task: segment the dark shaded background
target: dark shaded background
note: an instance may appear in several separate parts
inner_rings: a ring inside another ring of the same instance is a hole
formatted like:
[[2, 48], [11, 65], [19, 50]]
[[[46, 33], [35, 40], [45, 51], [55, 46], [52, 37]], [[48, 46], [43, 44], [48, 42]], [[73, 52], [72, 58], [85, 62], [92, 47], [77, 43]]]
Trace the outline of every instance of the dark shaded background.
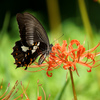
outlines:
[[[10, 11], [11, 15], [11, 18], [16, 15], [16, 14], [20, 12], [20, 13], [24, 11], [29, 10], [42, 13], [45, 18], [45, 19], [47, 23], [48, 21], [48, 15], [46, 3], [46, 0], [0, 0], [0, 29], [2, 28], [3, 20], [4, 22], [5, 13], [8, 11]], [[78, 17], [79, 17], [80, 12], [79, 9], [78, 5], [77, 0], [57, 0], [59, 1], [59, 5], [61, 17], [62, 22], [63, 21], [68, 18], [73, 17], [73, 18]], [[100, 4], [96, 2], [95, 2], [92, 0], [85, 0], [87, 10], [91, 24], [94, 25], [99, 31], [100, 26], [100, 22], [98, 21], [100, 17], [100, 13], [98, 13], [100, 10]], [[81, 17], [79, 21], [77, 21], [75, 22], [79, 25], [82, 25], [81, 19]], [[47, 25], [49, 28], [48, 24], [48, 22]]]

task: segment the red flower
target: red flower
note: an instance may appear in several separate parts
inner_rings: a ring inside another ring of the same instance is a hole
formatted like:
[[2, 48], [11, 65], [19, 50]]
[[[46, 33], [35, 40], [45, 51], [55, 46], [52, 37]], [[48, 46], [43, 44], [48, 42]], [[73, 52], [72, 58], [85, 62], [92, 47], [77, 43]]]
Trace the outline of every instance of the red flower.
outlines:
[[[35, 71], [31, 71], [34, 72], [40, 71], [42, 70], [46, 70], [46, 73], [48, 77], [51, 77], [52, 75], [52, 73], [49, 74], [48, 71], [52, 71], [54, 69], [61, 67], [61, 64], [63, 64], [63, 68], [66, 70], [70, 68], [71, 68], [72, 71], [76, 71], [75, 70], [77, 71], [76, 63], [77, 65], [77, 63], [84, 66], [89, 68], [88, 72], [92, 72], [91, 71], [92, 68], [98, 66], [98, 65], [95, 66], [96, 62], [100, 61], [100, 60], [96, 61], [95, 58], [96, 56], [100, 55], [100, 52], [96, 53], [93, 53], [94, 50], [99, 46], [100, 46], [100, 43], [96, 44], [98, 45], [96, 46], [95, 47], [91, 49], [86, 51], [86, 49], [83, 45], [82, 46], [78, 40], [72, 40], [69, 44], [69, 46], [66, 41], [67, 40], [64, 40], [62, 46], [59, 45], [59, 43], [55, 44], [56, 45], [52, 47], [52, 53], [50, 53], [49, 58], [49, 60], [45, 60], [46, 63], [44, 63], [40, 65], [39, 66], [37, 62], [34, 62], [35, 65], [28, 66], [31, 67], [35, 68], [38, 67], [36, 68], [40, 67], [42, 69]], [[76, 44], [76, 48], [75, 46]], [[30, 70], [29, 72], [31, 72]]]
[[[70, 68], [70, 66], [72, 71], [73, 71], [77, 70], [76, 65], [78, 63], [81, 65], [91, 68], [88, 70], [89, 73], [94, 66], [96, 62], [95, 59], [96, 56], [100, 54], [100, 52], [98, 53], [92, 53], [99, 45], [100, 47], [100, 43], [98, 43], [98, 45], [91, 49], [86, 51], [85, 47], [83, 45], [82, 46], [78, 40], [72, 40], [69, 45], [67, 50], [66, 46], [67, 47], [66, 39], [65, 42], [64, 40], [62, 46], [61, 46], [57, 43], [56, 45], [52, 47], [52, 52], [54, 53], [51, 53], [49, 59], [48, 64], [49, 62], [49, 68], [48, 66], [47, 72], [53, 70], [54, 67], [55, 69], [58, 65], [60, 67], [62, 63], [63, 65], [63, 67], [65, 70]], [[74, 44], [76, 44], [76, 48], [73, 47]], [[85, 59], [86, 59], [86, 61], [82, 60]], [[88, 60], [91, 60], [89, 63]]]
[[42, 100], [42, 96], [40, 96], [36, 99], [38, 100]]
[[92, 1], [100, 3], [100, 0], [94, 0]]
[[[0, 96], [0, 98], [2, 98], [2, 100], [8, 100], [8, 99], [11, 100], [12, 98], [17, 93], [18, 89], [15, 91], [16, 88], [19, 83], [18, 83], [18, 80], [15, 82], [15, 84], [11, 90], [8, 94], [6, 94], [10, 85], [10, 83], [8, 85], [4, 93]], [[2, 89], [2, 83], [3, 83], [3, 79], [1, 84], [1, 86], [0, 86], [1, 88], [0, 89]], [[14, 91], [16, 92], [14, 93]], [[6, 95], [5, 94], [6, 94]]]

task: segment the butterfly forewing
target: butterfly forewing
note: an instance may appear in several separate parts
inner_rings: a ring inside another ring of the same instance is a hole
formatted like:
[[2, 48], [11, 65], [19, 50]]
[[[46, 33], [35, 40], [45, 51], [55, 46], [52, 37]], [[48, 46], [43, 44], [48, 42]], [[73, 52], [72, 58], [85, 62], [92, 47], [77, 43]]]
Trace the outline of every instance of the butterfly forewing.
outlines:
[[34, 42], [35, 42], [39, 41], [44, 43], [48, 45], [49, 44], [49, 40], [46, 33], [44, 29], [37, 19], [33, 16], [31, 14], [27, 13], [22, 14], [18, 13], [17, 16], [17, 20], [19, 27], [21, 40], [24, 45], [28, 46], [32, 46]]

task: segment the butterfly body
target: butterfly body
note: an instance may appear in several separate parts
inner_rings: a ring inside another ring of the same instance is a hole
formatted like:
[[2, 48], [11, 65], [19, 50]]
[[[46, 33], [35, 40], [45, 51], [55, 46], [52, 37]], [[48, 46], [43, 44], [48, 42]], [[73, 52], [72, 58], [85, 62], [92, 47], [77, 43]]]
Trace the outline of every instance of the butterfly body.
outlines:
[[35, 17], [28, 13], [20, 14], [19, 12], [17, 15], [17, 20], [19, 27], [19, 29], [21, 40], [20, 40], [16, 42], [14, 48], [13, 46], [13, 50], [12, 54], [15, 59], [15, 65], [16, 63], [17, 67], [26, 66], [26, 70], [27, 68], [27, 66], [31, 65], [40, 54], [42, 56], [39, 59], [38, 63], [39, 65], [42, 64], [45, 59], [49, 54], [51, 51], [51, 49], [53, 45], [49, 43], [49, 40], [47, 35], [43, 27], [40, 23]]

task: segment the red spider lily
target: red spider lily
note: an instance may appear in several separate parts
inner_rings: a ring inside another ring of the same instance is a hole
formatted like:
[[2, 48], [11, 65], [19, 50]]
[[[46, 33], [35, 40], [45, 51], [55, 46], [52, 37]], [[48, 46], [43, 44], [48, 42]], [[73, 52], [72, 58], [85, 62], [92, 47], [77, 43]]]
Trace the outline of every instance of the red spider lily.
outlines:
[[97, 2], [99, 0], [94, 0], [92, 1]]
[[[47, 62], [40, 65], [39, 66], [37, 62], [34, 62], [35, 65], [32, 65], [28, 67], [36, 68], [40, 67], [41, 69], [34, 71], [28, 71], [31, 72], [35, 72], [43, 70], [45, 70], [48, 77], [51, 77], [52, 75], [52, 73], [49, 74], [48, 72], [54, 70], [52, 69], [58, 68], [62, 65], [60, 64], [63, 64], [63, 68], [66, 70], [70, 68], [71, 68], [71, 71], [75, 71], [75, 69], [77, 73], [77, 71], [76, 64], [78, 63], [79, 64], [89, 68], [88, 72], [91, 72], [91, 70], [93, 67], [97, 67], [95, 66], [96, 62], [100, 61], [100, 60], [96, 61], [95, 58], [96, 56], [100, 55], [100, 52], [96, 53], [93, 53], [94, 50], [99, 46], [100, 46], [100, 43], [96, 44], [98, 45], [96, 46], [95, 47], [91, 49], [86, 51], [86, 48], [82, 45], [81, 45], [79, 41], [74, 39], [75, 40], [72, 40], [69, 44], [68, 46], [66, 40], [64, 40], [62, 46], [59, 45], [59, 43], [55, 44], [56, 45], [52, 47], [52, 53], [50, 53], [49, 60], [44, 60]], [[76, 45], [76, 47], [73, 46]]]
[[42, 96], [40, 96], [36, 99], [38, 100], [42, 100]]
[[[18, 88], [16, 91], [15, 90], [17, 86], [19, 84], [18, 81], [18, 79], [15, 83], [15, 84], [9, 93], [5, 96], [5, 95], [7, 92], [10, 85], [10, 82], [8, 85], [4, 93], [2, 93], [4, 94], [0, 96], [1, 99], [2, 97], [2, 100], [9, 100], [7, 99], [11, 100], [11, 98], [18, 92]], [[15, 93], [13, 92], [15, 91]], [[2, 81], [3, 81], [3, 80], [2, 79]], [[2, 88], [2, 85], [1, 86]]]
[[[96, 62], [95, 57], [99, 55], [100, 53], [100, 52], [96, 53], [93, 53], [94, 50], [99, 46], [100, 46], [100, 43], [98, 43], [98, 45], [91, 49], [86, 51], [85, 47], [83, 45], [82, 46], [78, 40], [72, 40], [69, 45], [67, 50], [66, 46], [67, 47], [66, 39], [65, 42], [64, 40], [62, 46], [61, 46], [57, 43], [56, 45], [52, 47], [52, 52], [54, 52], [50, 54], [49, 60], [48, 64], [49, 62], [49, 66], [47, 70], [47, 75], [49, 70], [50, 71], [54, 68], [58, 66], [58, 67], [62, 65], [60, 64], [63, 64], [63, 67], [65, 70], [70, 68], [71, 66], [71, 70], [74, 71], [76, 70], [77, 72], [76, 64], [79, 63], [79, 64], [90, 68], [88, 71], [89, 72], [91, 72], [91, 69], [96, 66], [94, 66], [97, 61]], [[76, 44], [77, 48], [74, 48], [73, 45]], [[83, 60], [86, 59], [86, 61]], [[90, 62], [87, 61], [89, 60]]]
[[[8, 94], [6, 94], [10, 85], [10, 83], [8, 84], [7, 88], [4, 93], [0, 96], [0, 100], [8, 100], [9, 99], [9, 100], [12, 100], [12, 97], [14, 97], [17, 93], [18, 92], [18, 89], [15, 91], [16, 88], [16, 89], [19, 83], [18, 80], [15, 83], [12, 89], [11, 90]], [[30, 100], [27, 94], [26, 91], [29, 85], [29, 82], [27, 86], [25, 89], [21, 81], [22, 92], [23, 91], [20, 95], [15, 98], [14, 100], [18, 100], [19, 98], [21, 98], [21, 100], [23, 100], [24, 97], [26, 97], [26, 99], [25, 100]], [[42, 96], [39, 96], [39, 87], [41, 87], [41, 88], [44, 94], [44, 97], [45, 99], [44, 100], [46, 100], [46, 94], [42, 86], [42, 84], [39, 84], [39, 80], [38, 80], [37, 85], [38, 85], [38, 96], [37, 96], [37, 100], [42, 100]], [[3, 88], [3, 85], [2, 84], [3, 84], [3, 79], [0, 85], [0, 90]], [[50, 97], [50, 94], [48, 98], [48, 100], [49, 100]], [[15, 91], [15, 92], [14, 92]], [[25, 95], [25, 96], [24, 95]], [[1, 99], [2, 98], [2, 99]]]
[[[44, 95], [44, 100], [46, 100], [46, 94], [42, 86], [42, 84], [39, 84], [39, 79], [37, 82], [38, 87], [37, 92], [38, 95], [37, 100], [42, 100], [42, 96], [39, 96], [39, 88], [40, 86], [42, 90]], [[47, 100], [49, 100], [50, 96], [51, 95], [49, 95]]]
[[92, 1], [100, 3], [100, 0], [94, 0]]
[[[10, 85], [10, 83], [8, 85], [4, 93], [0, 96], [0, 98], [3, 98], [1, 100], [8, 100], [8, 99], [11, 100], [13, 96], [14, 97], [17, 93], [18, 92], [18, 89], [15, 91], [15, 89], [16, 89], [19, 83], [18, 80], [15, 83], [13, 87], [8, 94], [6, 94]], [[19, 96], [13, 100], [16, 100], [21, 97], [21, 99], [23, 99], [23, 94], [25, 94], [25, 97], [27, 98], [26, 100], [29, 100], [28, 96], [27, 97], [26, 90], [27, 90], [28, 86], [27, 87], [25, 90], [24, 87], [21, 82], [22, 90], [23, 90], [23, 93]], [[3, 86], [2, 86], [3, 80], [2, 81], [0, 86], [0, 91], [2, 89]], [[29, 84], [28, 84], [29, 85]], [[15, 92], [14, 91], [15, 91]]]

